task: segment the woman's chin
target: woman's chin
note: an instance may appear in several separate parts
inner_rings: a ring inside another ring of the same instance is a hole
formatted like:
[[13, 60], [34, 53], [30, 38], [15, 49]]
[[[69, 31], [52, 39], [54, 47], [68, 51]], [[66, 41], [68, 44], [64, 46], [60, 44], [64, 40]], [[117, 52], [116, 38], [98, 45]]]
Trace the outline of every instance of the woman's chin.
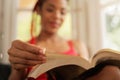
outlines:
[[58, 29], [53, 29], [48, 31], [47, 32], [47, 33], [52, 35], [57, 33], [58, 31]]

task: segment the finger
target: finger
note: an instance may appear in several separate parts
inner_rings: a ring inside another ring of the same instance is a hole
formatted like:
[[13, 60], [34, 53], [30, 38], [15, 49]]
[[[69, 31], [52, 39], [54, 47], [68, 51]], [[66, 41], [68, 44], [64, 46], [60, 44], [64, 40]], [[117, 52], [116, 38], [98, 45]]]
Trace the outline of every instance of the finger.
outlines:
[[29, 53], [31, 52], [24, 51], [14, 48], [9, 51], [9, 55], [12, 56], [21, 58], [29, 60], [45, 60], [47, 58], [45, 57], [47, 56], [43, 55], [38, 54], [40, 55]]
[[21, 64], [22, 65], [33, 66], [37, 64], [41, 64], [45, 62], [44, 60], [38, 61], [28, 60], [15, 57], [10, 57], [9, 60], [11, 63], [12, 64]]
[[36, 46], [31, 44], [27, 43], [17, 40], [13, 42], [12, 45], [13, 46], [16, 48], [26, 51], [32, 52], [32, 53], [36, 54], [40, 54], [41, 51], [42, 53], [42, 48]]

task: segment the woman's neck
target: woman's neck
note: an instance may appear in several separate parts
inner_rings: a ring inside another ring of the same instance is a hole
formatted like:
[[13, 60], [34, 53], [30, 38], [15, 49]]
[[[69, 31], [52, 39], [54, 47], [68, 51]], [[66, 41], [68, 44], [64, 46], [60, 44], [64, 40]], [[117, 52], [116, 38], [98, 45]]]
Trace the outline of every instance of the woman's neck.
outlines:
[[62, 39], [58, 34], [51, 34], [43, 33], [44, 32], [40, 33], [40, 34], [37, 38], [38, 43], [40, 41], [46, 41], [55, 42]]

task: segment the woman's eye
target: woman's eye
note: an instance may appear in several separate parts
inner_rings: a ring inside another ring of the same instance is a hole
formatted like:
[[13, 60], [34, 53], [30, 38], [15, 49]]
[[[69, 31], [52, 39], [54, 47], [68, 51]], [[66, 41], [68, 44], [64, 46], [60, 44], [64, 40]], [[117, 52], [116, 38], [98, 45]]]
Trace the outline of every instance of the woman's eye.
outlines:
[[66, 11], [61, 11], [61, 14], [64, 15], [66, 14]]
[[53, 12], [53, 9], [47, 9], [48, 12]]

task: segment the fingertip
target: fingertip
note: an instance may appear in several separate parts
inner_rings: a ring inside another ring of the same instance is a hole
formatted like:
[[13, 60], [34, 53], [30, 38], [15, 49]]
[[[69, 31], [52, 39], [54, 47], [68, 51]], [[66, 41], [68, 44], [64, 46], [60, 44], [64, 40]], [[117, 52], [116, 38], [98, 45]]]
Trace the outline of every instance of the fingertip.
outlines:
[[43, 54], [45, 54], [46, 50], [46, 48], [43, 48]]
[[46, 50], [46, 48], [42, 48], [44, 49], [40, 49], [39, 52], [41, 54], [45, 54]]

